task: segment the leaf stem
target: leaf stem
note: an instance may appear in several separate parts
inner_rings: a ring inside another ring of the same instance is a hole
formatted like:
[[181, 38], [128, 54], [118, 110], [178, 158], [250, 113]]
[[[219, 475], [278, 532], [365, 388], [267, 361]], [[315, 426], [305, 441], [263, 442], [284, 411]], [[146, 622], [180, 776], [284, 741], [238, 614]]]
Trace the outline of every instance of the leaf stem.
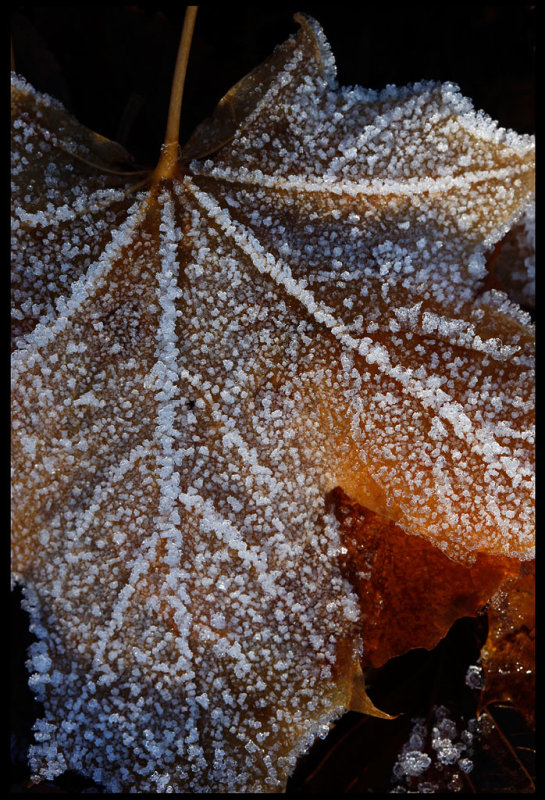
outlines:
[[161, 156], [154, 174], [154, 180], [159, 181], [170, 177], [178, 165], [180, 153], [179, 136], [182, 100], [189, 55], [198, 6], [188, 6], [186, 10], [174, 74], [164, 143], [161, 149]]

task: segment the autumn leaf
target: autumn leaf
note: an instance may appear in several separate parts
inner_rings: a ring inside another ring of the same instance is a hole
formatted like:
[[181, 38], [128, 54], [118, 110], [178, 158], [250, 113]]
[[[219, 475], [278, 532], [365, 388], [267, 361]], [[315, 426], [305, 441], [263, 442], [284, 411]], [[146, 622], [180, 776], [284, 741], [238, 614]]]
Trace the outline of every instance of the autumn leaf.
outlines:
[[[13, 77], [13, 359], [13, 578], [22, 583], [37, 642], [30, 648], [31, 686], [45, 707], [29, 755], [36, 778], [52, 778], [71, 767], [113, 791], [281, 791], [298, 758], [347, 707], [377, 713], [364, 691], [360, 656], [375, 664], [407, 648], [441, 637], [458, 614], [475, 613], [507, 573], [503, 565], [533, 557], [532, 490], [532, 331], [528, 316], [504, 294], [486, 287], [488, 252], [528, 213], [533, 193], [533, 139], [501, 130], [448, 84], [423, 83], [380, 91], [338, 87], [330, 46], [316, 21], [298, 15], [299, 32], [230, 92], [177, 156], [176, 139], [171, 139], [155, 172], [140, 175], [123, 149], [81, 127], [58, 104]], [[457, 607], [448, 591], [442, 599], [443, 620], [432, 614], [404, 638], [392, 623], [401, 595], [391, 577], [401, 562], [404, 586], [417, 552], [467, 586]], [[347, 548], [330, 492], [347, 498], [358, 533]], [[377, 552], [379, 568], [370, 581], [354, 574]], [[368, 613], [377, 593], [390, 604], [383, 615]], [[381, 558], [390, 550], [393, 567], [384, 570]]]

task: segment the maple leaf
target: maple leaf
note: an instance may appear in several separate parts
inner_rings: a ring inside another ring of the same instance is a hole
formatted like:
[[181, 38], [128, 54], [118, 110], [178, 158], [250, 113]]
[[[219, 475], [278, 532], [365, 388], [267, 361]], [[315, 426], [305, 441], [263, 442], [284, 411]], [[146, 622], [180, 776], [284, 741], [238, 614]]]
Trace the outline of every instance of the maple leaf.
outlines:
[[[231, 91], [175, 159], [153, 173], [148, 190], [139, 191], [141, 176], [128, 176], [129, 158], [122, 149], [79, 126], [58, 104], [13, 78], [14, 274], [13, 434], [14, 484], [13, 564], [15, 579], [23, 583], [37, 643], [31, 647], [31, 686], [45, 705], [29, 757], [37, 777], [53, 777], [69, 767], [92, 777], [111, 791], [268, 791], [282, 789], [298, 757], [348, 707], [374, 712], [361, 680], [362, 616], [357, 596], [342, 569], [340, 526], [326, 499], [335, 488], [412, 541], [420, 537], [463, 565], [476, 558], [532, 558], [532, 332], [527, 315], [499, 291], [485, 290], [487, 253], [522, 217], [532, 200], [533, 140], [495, 127], [449, 84], [422, 83], [378, 92], [337, 86], [330, 47], [316, 21], [299, 16], [300, 31]], [[489, 590], [480, 586], [473, 609]]]

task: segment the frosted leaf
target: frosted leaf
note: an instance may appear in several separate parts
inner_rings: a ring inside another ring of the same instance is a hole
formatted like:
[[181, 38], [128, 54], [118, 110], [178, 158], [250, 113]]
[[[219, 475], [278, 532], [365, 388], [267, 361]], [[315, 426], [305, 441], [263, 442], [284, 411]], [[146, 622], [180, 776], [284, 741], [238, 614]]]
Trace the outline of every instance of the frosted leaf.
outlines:
[[[183, 172], [140, 196], [132, 192], [137, 179], [110, 174], [128, 168], [124, 152], [81, 127], [57, 105], [15, 77], [13, 83], [14, 274], [13, 433], [13, 563], [15, 578], [22, 581], [38, 644], [31, 655], [34, 685], [45, 706], [29, 756], [37, 777], [53, 777], [66, 768], [78, 770], [113, 792], [277, 791], [283, 788], [298, 756], [361, 694], [360, 607], [341, 569], [339, 527], [325, 500], [337, 485], [357, 501], [443, 548], [452, 559], [468, 559], [476, 552], [533, 557], [532, 330], [504, 294], [483, 293], [487, 253], [518, 220], [532, 197], [533, 141], [495, 127], [449, 84], [424, 83], [381, 91], [337, 87], [332, 54], [318, 23], [301, 17], [301, 29], [263, 67], [236, 86], [227, 104], [235, 112], [227, 126], [221, 110], [188, 146]], [[427, 758], [414, 738], [401, 768], [419, 775]]]

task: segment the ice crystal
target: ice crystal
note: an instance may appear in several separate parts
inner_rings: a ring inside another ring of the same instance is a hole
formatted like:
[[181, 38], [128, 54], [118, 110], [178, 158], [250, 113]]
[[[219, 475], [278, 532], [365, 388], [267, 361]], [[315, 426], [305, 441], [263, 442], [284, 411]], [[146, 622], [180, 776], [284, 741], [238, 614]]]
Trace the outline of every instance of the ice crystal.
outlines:
[[475, 730], [476, 720], [468, 720], [459, 736], [455, 722], [451, 719], [449, 710], [443, 706], [439, 706], [434, 709], [433, 720], [428, 724], [422, 718], [415, 718], [408, 741], [404, 744], [393, 768], [393, 780], [395, 784], [391, 791], [395, 793], [401, 792], [436, 793], [444, 791], [453, 792], [462, 791], [464, 787], [463, 774], [468, 774], [473, 768], [472, 754], [473, 734], [470, 730]]

